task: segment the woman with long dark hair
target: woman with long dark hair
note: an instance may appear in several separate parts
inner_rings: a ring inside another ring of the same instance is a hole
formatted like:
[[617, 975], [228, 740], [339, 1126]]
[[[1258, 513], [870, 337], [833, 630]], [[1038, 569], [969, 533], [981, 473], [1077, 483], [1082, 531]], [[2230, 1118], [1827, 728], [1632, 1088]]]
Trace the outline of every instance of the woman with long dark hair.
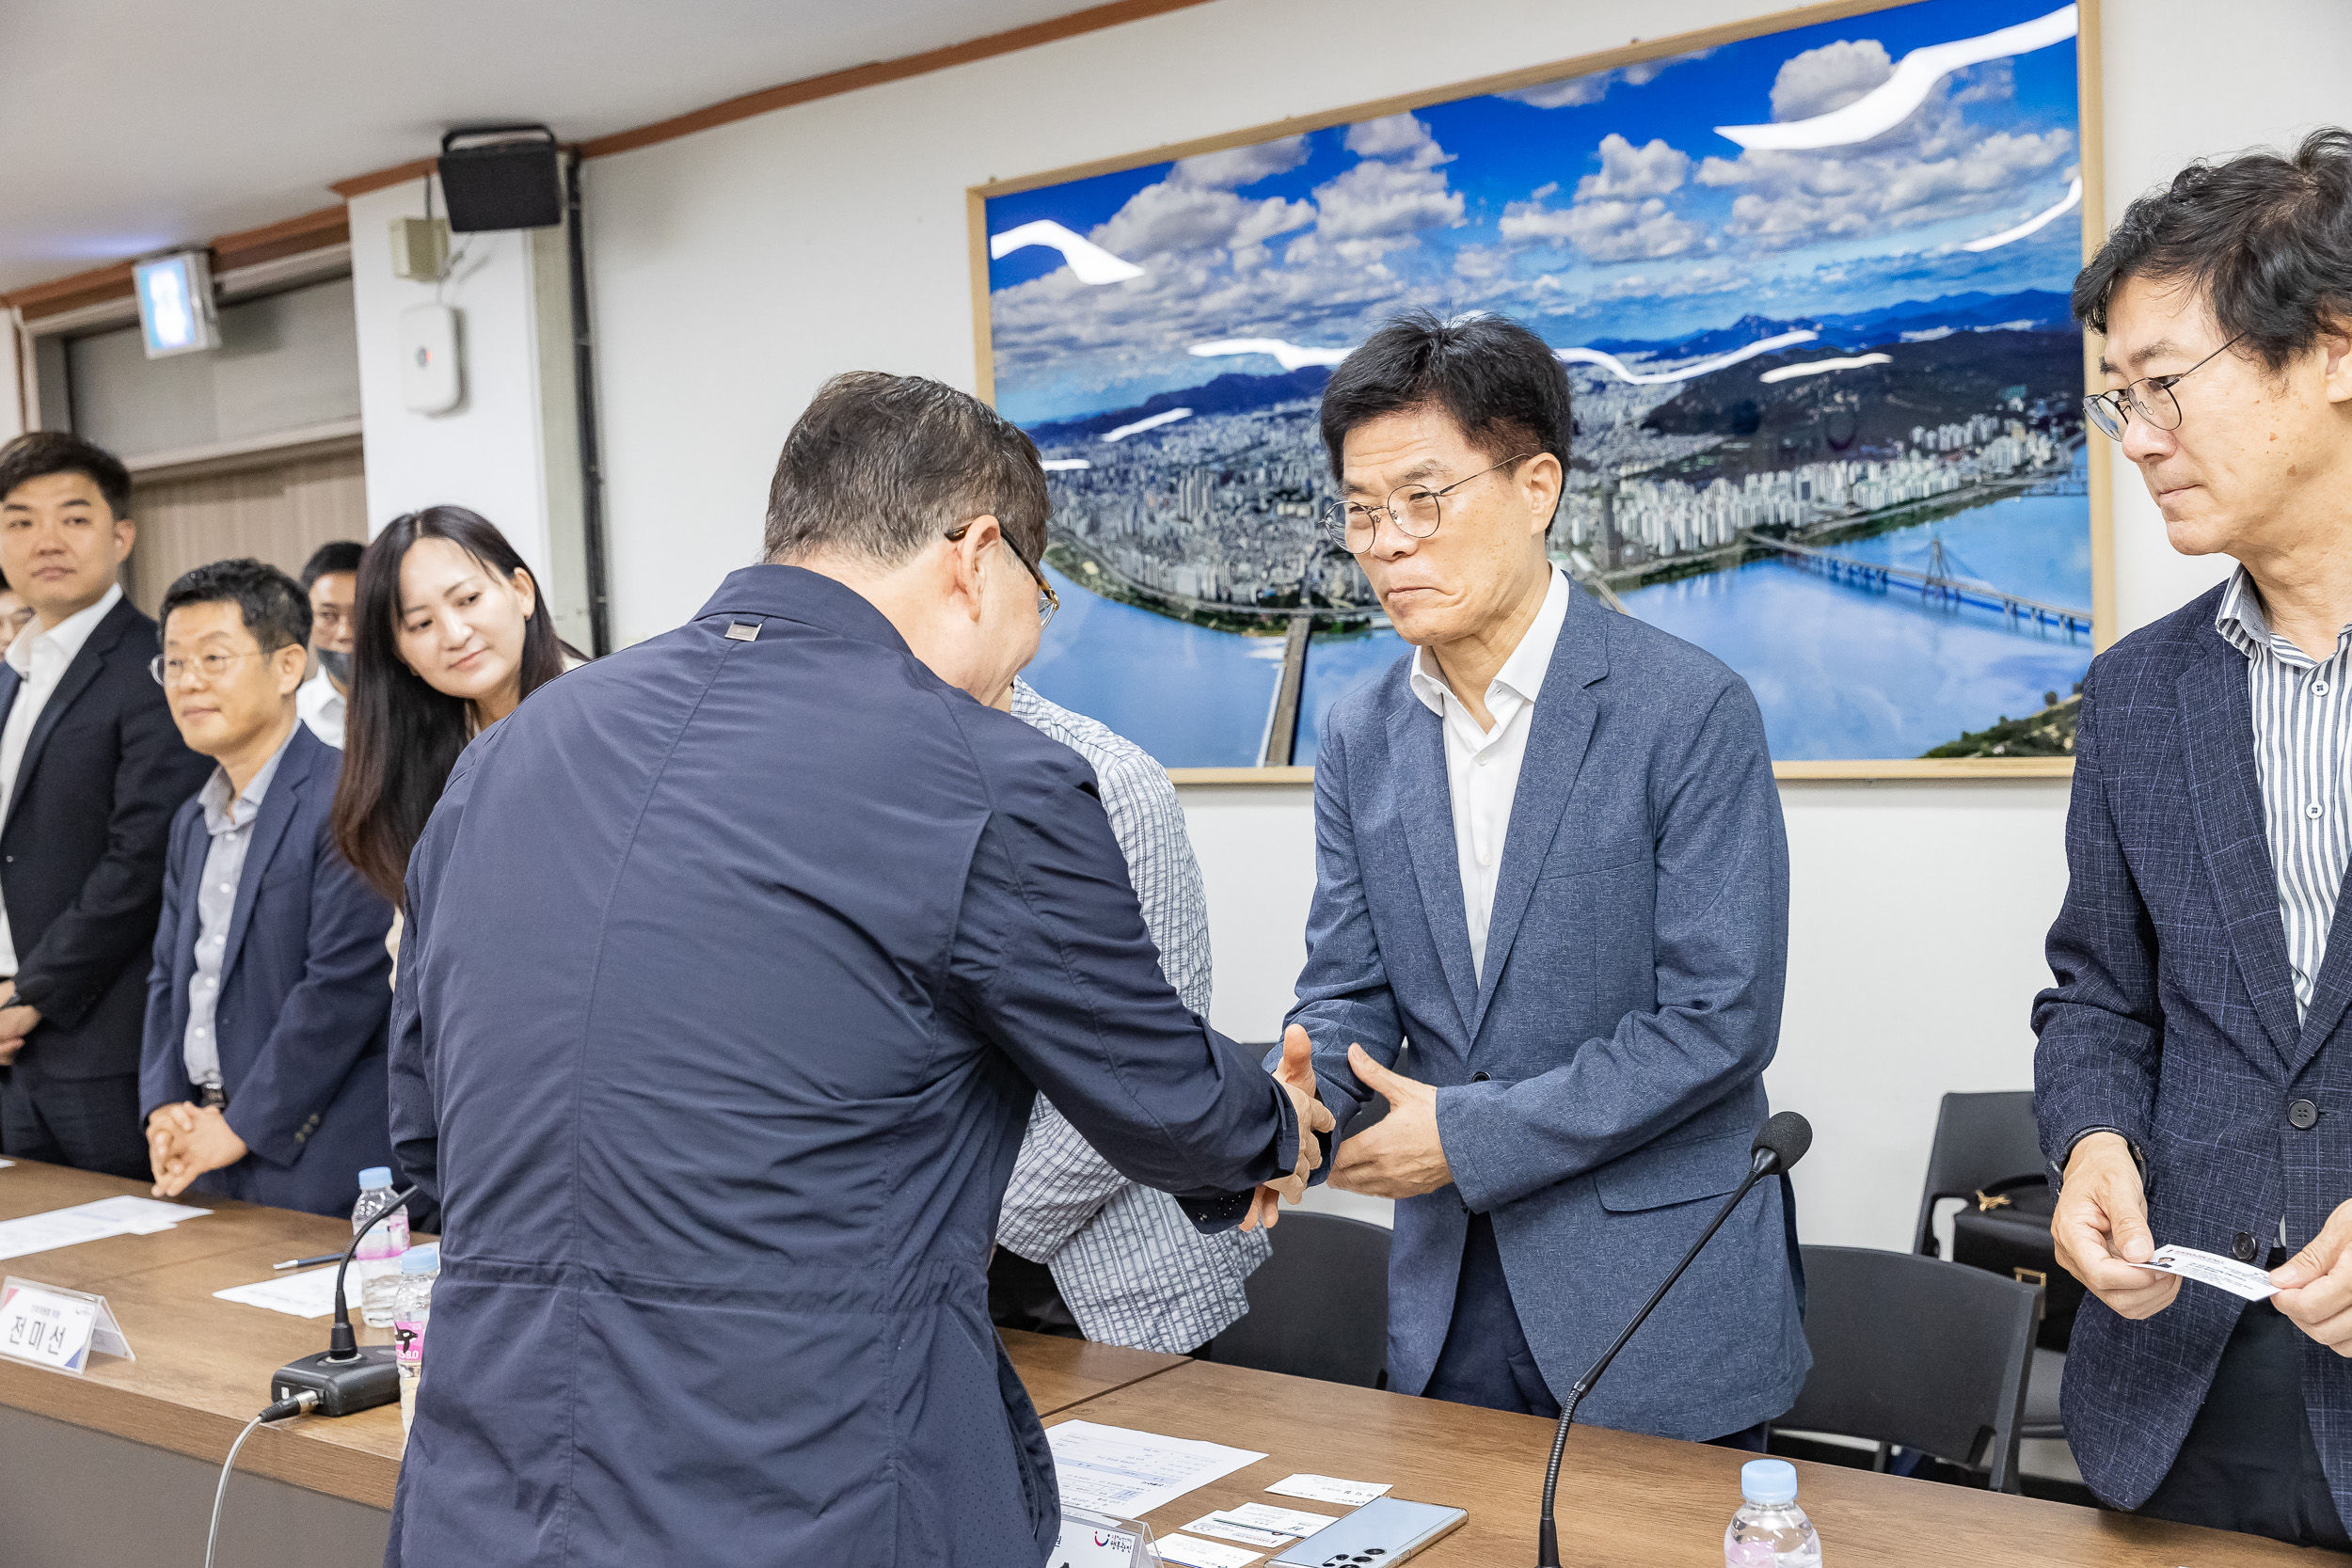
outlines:
[[407, 862], [457, 757], [474, 735], [510, 714], [528, 694], [582, 660], [557, 637], [534, 578], [495, 524], [468, 509], [444, 504], [398, 516], [369, 544], [358, 569], [345, 757], [332, 813], [333, 832], [345, 858], [385, 896], [400, 907]]

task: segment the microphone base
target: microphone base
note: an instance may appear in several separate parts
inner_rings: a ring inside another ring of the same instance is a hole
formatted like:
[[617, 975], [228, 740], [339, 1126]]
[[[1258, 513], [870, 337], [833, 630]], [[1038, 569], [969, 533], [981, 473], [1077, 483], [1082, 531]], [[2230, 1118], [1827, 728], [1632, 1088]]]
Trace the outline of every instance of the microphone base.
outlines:
[[322, 1352], [284, 1365], [272, 1375], [270, 1396], [273, 1402], [293, 1400], [307, 1392], [317, 1394], [317, 1403], [310, 1414], [339, 1418], [399, 1401], [399, 1378], [393, 1347], [382, 1345], [358, 1346], [356, 1357], [340, 1361], [330, 1359], [332, 1352]]

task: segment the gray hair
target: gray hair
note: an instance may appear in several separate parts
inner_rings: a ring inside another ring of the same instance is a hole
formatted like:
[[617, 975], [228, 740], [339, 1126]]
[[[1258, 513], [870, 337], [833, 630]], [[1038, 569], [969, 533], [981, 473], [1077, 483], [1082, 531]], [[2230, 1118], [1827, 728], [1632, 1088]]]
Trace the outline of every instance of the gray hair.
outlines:
[[1050, 501], [1037, 450], [1026, 435], [975, 397], [927, 378], [862, 371], [835, 376], [820, 388], [786, 439], [771, 483], [765, 531], [766, 559], [781, 562], [821, 552], [844, 552], [885, 568], [898, 565], [937, 538], [981, 515], [994, 515], [1016, 551], [1032, 563], [1043, 557]]

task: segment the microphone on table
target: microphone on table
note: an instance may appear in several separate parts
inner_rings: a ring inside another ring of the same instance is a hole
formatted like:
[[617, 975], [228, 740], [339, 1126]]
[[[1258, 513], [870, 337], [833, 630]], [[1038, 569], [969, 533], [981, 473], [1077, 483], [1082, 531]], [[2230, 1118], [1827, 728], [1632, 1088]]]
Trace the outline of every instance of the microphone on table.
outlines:
[[371, 1228], [400, 1209], [418, 1189], [414, 1183], [395, 1195], [375, 1215], [356, 1229], [338, 1264], [329, 1350], [284, 1365], [272, 1375], [272, 1399], [280, 1405], [299, 1401], [307, 1394], [315, 1398], [308, 1412], [338, 1418], [399, 1401], [399, 1373], [392, 1346], [358, 1346], [350, 1320], [344, 1286], [349, 1265], [358, 1243]]
[[1809, 1148], [1813, 1134], [1808, 1121], [1798, 1113], [1784, 1111], [1771, 1117], [1758, 1133], [1752, 1148], [1751, 1169], [1699, 1238], [1585, 1374], [1572, 1386], [1560, 1417], [1543, 1486], [1539, 1531], [1538, 1568], [1561, 1568], [1553, 1504], [1565, 1445], [1579, 1403], [1755, 1184], [1764, 1176], [1788, 1172]]

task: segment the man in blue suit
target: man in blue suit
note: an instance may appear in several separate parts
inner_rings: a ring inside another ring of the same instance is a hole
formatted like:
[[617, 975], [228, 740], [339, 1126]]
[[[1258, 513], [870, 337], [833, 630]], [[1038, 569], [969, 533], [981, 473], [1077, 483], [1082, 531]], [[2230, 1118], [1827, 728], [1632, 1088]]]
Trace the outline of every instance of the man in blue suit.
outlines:
[[386, 1052], [390, 964], [384, 943], [392, 911], [336, 851], [327, 820], [342, 756], [299, 722], [296, 698], [307, 658], [310, 606], [294, 579], [257, 560], [228, 560], [194, 569], [173, 583], [162, 602], [163, 652], [155, 665], [176, 725], [189, 748], [217, 763], [212, 778], [173, 820], [144, 1030], [140, 1098], [159, 1197], [189, 1189], [326, 1215], [349, 1212], [360, 1168], [390, 1163]]
[[993, 705], [1032, 654], [1053, 600], [1040, 567], [1049, 499], [1034, 446], [977, 399], [922, 379], [859, 373], [825, 386], [787, 438], [771, 491], [766, 562], [734, 573], [691, 623], [548, 683], [465, 752], [411, 860], [393, 1035], [395, 1148], [448, 1212], [426, 1377], [401, 1477], [389, 1562], [421, 1568], [696, 1561], [756, 1568], [1038, 1567], [1059, 1531], [1058, 1488], [1040, 1423], [989, 1322], [986, 1271], [998, 1209], [1040, 1090], [1126, 1176], [1186, 1198], [1203, 1228], [1248, 1222], [1273, 1183], [1297, 1196], [1327, 1127], [1302, 1048], [1285, 1084], [1184, 1008], [1163, 976], [1090, 768], [1074, 752]]
[[[1316, 763], [1318, 877], [1295, 1010], [1342, 1133], [1332, 1183], [1397, 1200], [1391, 1279], [1390, 1377], [1402, 1391], [1548, 1416], [1747, 1173], [1781, 1014], [1787, 898], [1786, 842], [1759, 712], [1742, 680], [1699, 649], [1595, 603], [1549, 562], [1545, 547], [1568, 455], [1569, 390], [1559, 363], [1536, 336], [1503, 318], [1413, 315], [1384, 327], [1336, 370], [1324, 397], [1321, 430], [1343, 497], [1326, 518], [1335, 540], [1355, 554], [1400, 635], [1420, 651], [1334, 705]], [[1783, 1183], [1758, 1187], [1581, 1408], [1598, 1424], [1689, 1439], [1747, 1441], [1791, 1404], [1807, 1369]], [[1384, 1120], [1348, 1135], [1374, 1095], [1390, 1102]]]
[[[2059, 1260], [2091, 1291], [2073, 1333], [2061, 1399], [2071, 1450], [2099, 1497], [2160, 1517], [2346, 1550], [2352, 1544], [2352, 939], [2341, 909], [2352, 826], [2352, 133], [2317, 132], [2290, 158], [2263, 152], [2190, 169], [2132, 206], [2074, 285], [2074, 313], [2103, 336], [2106, 388], [2088, 412], [2140, 469], [2176, 551], [2234, 557], [2231, 580], [2101, 654], [2084, 686], [2067, 833], [2070, 888], [2046, 945], [2055, 983], [2036, 1000], [2036, 1107], [2043, 1147], [2061, 1185], [2053, 1227]], [[2139, 1267], [2159, 1244], [2182, 1244], [2266, 1270], [2278, 1294], [2259, 1303]]]

